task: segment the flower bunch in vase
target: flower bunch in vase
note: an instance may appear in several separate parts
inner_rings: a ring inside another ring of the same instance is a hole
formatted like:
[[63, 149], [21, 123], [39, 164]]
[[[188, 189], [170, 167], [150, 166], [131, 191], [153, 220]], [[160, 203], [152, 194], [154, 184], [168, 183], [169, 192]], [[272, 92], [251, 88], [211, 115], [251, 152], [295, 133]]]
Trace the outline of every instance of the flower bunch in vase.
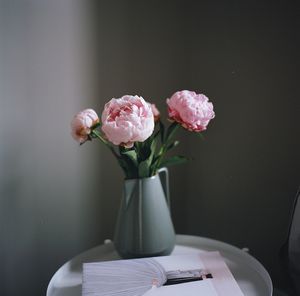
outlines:
[[114, 98], [106, 103], [100, 119], [95, 111], [91, 109], [87, 109], [80, 112], [74, 117], [71, 123], [72, 133], [73, 138], [81, 144], [97, 139], [107, 146], [118, 161], [125, 174], [125, 179], [133, 179], [150, 177], [156, 175], [159, 169], [166, 166], [183, 163], [187, 160], [186, 157], [180, 155], [167, 157], [167, 152], [176, 147], [180, 143], [174, 137], [177, 130], [181, 127], [193, 133], [200, 133], [206, 129], [210, 121], [215, 115], [212, 104], [204, 94], [197, 94], [193, 91], [183, 90], [175, 93], [166, 100], [168, 112], [168, 126], [165, 125], [160, 117], [160, 113], [154, 104], [146, 101], [141, 96], [136, 96], [126, 95], [120, 98]]

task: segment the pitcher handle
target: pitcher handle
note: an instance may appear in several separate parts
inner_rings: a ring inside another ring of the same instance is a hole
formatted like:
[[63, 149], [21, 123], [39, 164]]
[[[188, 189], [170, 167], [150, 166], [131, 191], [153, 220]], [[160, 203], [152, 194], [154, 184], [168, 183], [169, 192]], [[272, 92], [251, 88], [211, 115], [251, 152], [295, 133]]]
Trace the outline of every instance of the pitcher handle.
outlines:
[[158, 171], [157, 171], [160, 176], [160, 177], [162, 180], [162, 185], [165, 193], [166, 199], [169, 208], [170, 210], [170, 201], [169, 184], [169, 173], [167, 168], [165, 167], [158, 169]]

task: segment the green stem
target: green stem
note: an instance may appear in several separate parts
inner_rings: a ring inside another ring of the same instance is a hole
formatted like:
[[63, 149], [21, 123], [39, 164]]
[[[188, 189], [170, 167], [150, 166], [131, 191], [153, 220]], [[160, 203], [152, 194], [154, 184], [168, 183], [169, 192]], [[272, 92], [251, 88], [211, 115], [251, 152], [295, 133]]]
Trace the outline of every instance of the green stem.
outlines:
[[171, 126], [170, 126], [168, 130], [170, 130], [172, 127], [172, 130], [168, 135], [164, 143], [162, 143], [162, 145], [159, 151], [158, 156], [159, 157], [157, 161], [156, 169], [155, 170], [159, 169], [160, 166], [165, 154], [167, 150], [168, 145], [170, 141], [173, 137], [180, 126], [177, 122], [173, 122]]
[[176, 122], [173, 122], [169, 128], [173, 128], [171, 132], [169, 134], [166, 140], [166, 144], [169, 140], [171, 140], [174, 135], [178, 129], [181, 125]]
[[103, 142], [111, 151], [116, 158], [119, 159], [120, 157], [116, 152], [114, 149], [114, 147], [97, 132], [99, 131], [94, 130], [93, 129], [91, 133]]
[[105, 144], [107, 145], [110, 143], [108, 141], [103, 138], [97, 130], [92, 130], [91, 133], [99, 139]]
[[136, 153], [137, 157], [137, 160], [139, 163], [140, 157], [141, 143], [139, 142], [135, 142], [134, 145], [134, 149]]

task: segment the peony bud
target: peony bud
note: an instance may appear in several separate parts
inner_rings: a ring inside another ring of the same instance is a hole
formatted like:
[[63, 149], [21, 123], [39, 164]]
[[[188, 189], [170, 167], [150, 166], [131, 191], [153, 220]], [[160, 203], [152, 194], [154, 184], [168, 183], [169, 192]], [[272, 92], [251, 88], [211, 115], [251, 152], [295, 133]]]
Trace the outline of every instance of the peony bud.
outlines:
[[152, 112], [154, 117], [154, 121], [157, 122], [160, 118], [160, 113], [155, 104], [150, 104], [151, 106]]
[[91, 128], [96, 124], [99, 123], [99, 118], [97, 114], [94, 110], [90, 109], [87, 109], [82, 111], [75, 115], [71, 123], [71, 133], [74, 139], [80, 143], [82, 144], [83, 143], [89, 139], [89, 136], [91, 132]]

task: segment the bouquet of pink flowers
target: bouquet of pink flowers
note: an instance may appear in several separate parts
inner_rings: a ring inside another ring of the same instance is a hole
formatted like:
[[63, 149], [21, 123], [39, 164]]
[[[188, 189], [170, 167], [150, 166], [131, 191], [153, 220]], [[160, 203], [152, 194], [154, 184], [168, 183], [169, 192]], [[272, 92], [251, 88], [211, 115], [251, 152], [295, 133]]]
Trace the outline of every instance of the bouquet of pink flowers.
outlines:
[[106, 103], [100, 120], [96, 112], [91, 109], [87, 109], [80, 112], [74, 117], [71, 123], [72, 133], [73, 138], [81, 144], [94, 139], [98, 139], [106, 145], [117, 159], [124, 172], [127, 179], [141, 178], [150, 177], [156, 174], [159, 168], [175, 164], [179, 164], [184, 162], [188, 159], [182, 156], [176, 156], [166, 157], [166, 153], [179, 144], [179, 141], [173, 140], [176, 130], [181, 127], [192, 132], [199, 133], [205, 130], [210, 120], [214, 118], [215, 114], [213, 110], [213, 105], [204, 94], [197, 94], [192, 91], [184, 90], [176, 92], [167, 100], [169, 125], [167, 129], [160, 118], [160, 113], [154, 104], [149, 103], [139, 96], [126, 95], [118, 99], [114, 98]]

